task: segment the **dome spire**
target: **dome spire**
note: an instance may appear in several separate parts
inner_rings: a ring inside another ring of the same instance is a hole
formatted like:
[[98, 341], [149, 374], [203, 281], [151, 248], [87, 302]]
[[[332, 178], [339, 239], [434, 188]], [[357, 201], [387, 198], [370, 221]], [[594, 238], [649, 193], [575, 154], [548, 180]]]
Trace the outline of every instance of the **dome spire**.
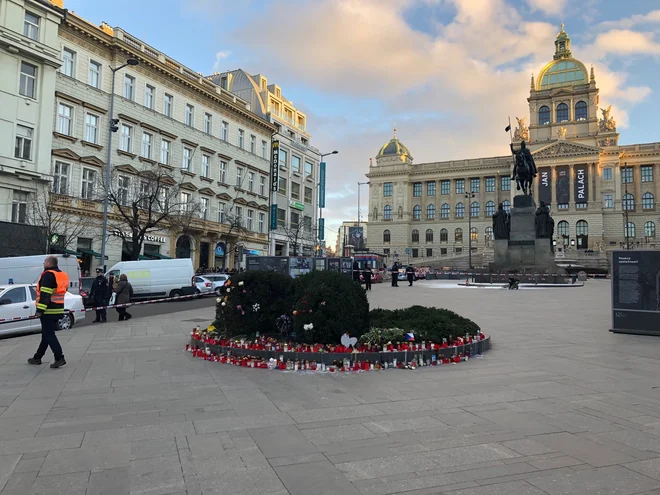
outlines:
[[530, 87], [531, 89], [535, 89], [534, 75], [532, 72], [531, 78], [531, 82]]
[[393, 139], [396, 139], [396, 131], [397, 131], [396, 127], [396, 123], [395, 122], [393, 129]]
[[595, 75], [594, 68], [593, 64], [591, 64], [590, 73], [590, 82], [595, 82]]
[[571, 40], [567, 34], [564, 29], [564, 23], [562, 22], [560, 29], [555, 41], [555, 53], [554, 58], [555, 60], [571, 58], [570, 45]]

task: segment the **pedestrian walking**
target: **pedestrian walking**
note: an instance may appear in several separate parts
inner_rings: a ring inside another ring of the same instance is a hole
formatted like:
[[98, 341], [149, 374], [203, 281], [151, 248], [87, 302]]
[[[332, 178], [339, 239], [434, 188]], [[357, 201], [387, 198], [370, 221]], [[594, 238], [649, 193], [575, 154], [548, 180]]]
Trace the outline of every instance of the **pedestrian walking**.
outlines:
[[394, 287], [398, 287], [398, 283], [399, 267], [397, 262], [395, 261], [392, 266], [391, 271], [392, 275], [391, 286]]
[[365, 285], [365, 290], [371, 291], [371, 281], [373, 273], [373, 272], [370, 266], [366, 265], [365, 266], [362, 273], [364, 279]]
[[353, 280], [359, 284], [360, 284], [360, 269], [359, 264], [357, 260], [353, 260], [352, 271], [352, 276]]
[[34, 365], [40, 365], [48, 347], [53, 351], [55, 361], [51, 364], [49, 368], [60, 368], [67, 364], [64, 358], [62, 348], [55, 334], [59, 320], [64, 316], [64, 302], [69, 282], [67, 274], [58, 268], [58, 259], [54, 256], [47, 256], [43, 263], [44, 268], [36, 287], [36, 314], [40, 319], [42, 330], [41, 341], [36, 352], [33, 357], [28, 359], [28, 363]]
[[[121, 274], [115, 292], [116, 295], [115, 300], [115, 304], [126, 304], [130, 303], [133, 296], [133, 289], [125, 274]], [[132, 318], [132, 315], [128, 313], [126, 307], [118, 307], [116, 309], [119, 315], [119, 321], [128, 320]]]
[[90, 291], [90, 299], [95, 307], [102, 307], [101, 309], [96, 309], [96, 319], [92, 322], [96, 323], [101, 322], [107, 322], [107, 309], [102, 306], [107, 306], [112, 289], [104, 275], [102, 268], [96, 268], [96, 277], [92, 284]]
[[407, 279], [409, 283], [409, 286], [413, 286], [414, 279], [415, 275], [415, 272], [413, 267], [409, 265], [406, 269], [406, 273]]

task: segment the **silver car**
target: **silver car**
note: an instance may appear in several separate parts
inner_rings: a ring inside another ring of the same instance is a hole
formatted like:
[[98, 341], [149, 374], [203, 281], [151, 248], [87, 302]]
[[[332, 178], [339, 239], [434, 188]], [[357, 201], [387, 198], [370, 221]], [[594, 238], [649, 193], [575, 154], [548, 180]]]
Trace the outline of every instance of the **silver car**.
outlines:
[[230, 277], [228, 274], [212, 273], [208, 274], [202, 275], [202, 277], [211, 282], [213, 287], [214, 292], [220, 295], [222, 289]]
[[198, 275], [194, 277], [194, 281], [196, 288], [196, 293], [201, 297], [205, 295], [210, 295], [215, 293], [213, 287], [213, 283], [204, 276]]

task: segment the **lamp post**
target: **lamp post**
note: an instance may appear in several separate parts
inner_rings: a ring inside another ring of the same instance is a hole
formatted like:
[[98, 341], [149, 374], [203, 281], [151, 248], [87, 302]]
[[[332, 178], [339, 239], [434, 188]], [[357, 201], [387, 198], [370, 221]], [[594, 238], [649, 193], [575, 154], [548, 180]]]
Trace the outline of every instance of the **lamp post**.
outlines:
[[[324, 233], [322, 229], [324, 228], [324, 222], [322, 222], [323, 216], [323, 210], [325, 203], [325, 166], [323, 160], [325, 156], [334, 155], [340, 153], [336, 150], [324, 154], [319, 152], [320, 158], [320, 166], [323, 170], [323, 176], [319, 178], [319, 208], [318, 235], [319, 245], [322, 246], [323, 244]], [[323, 202], [321, 202], [321, 188], [323, 188]]]
[[125, 64], [115, 68], [109, 67], [112, 72], [112, 87], [110, 97], [109, 122], [108, 129], [107, 152], [107, 156], [105, 174], [105, 192], [104, 199], [103, 222], [101, 260], [101, 265], [105, 271], [106, 250], [107, 238], [109, 196], [110, 192], [111, 172], [112, 146], [112, 141], [113, 133], [118, 131], [118, 119], [113, 118], [116, 72], [127, 66], [135, 66], [139, 64], [138, 60], [134, 58], [128, 58]]
[[472, 243], [471, 220], [472, 216], [471, 203], [471, 199], [475, 197], [475, 194], [472, 192], [465, 192], [465, 198], [468, 199], [468, 255], [469, 255], [468, 259], [469, 269], [472, 270]]
[[358, 180], [357, 184], [358, 188], [358, 198], [357, 219], [357, 226], [359, 229], [360, 225], [361, 210], [360, 205], [360, 193], [361, 189], [360, 186], [363, 185], [367, 185], [369, 184], [368, 180], [367, 182], [359, 182]]

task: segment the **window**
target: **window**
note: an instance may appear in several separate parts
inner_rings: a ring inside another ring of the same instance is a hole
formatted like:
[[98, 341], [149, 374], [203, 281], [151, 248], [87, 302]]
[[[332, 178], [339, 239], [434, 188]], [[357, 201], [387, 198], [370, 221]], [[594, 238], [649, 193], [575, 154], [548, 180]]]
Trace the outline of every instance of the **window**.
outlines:
[[169, 94], [165, 93], [164, 95], [163, 104], [163, 114], [168, 117], [172, 118], [173, 106], [173, 96]]
[[210, 135], [212, 134], [212, 115], [209, 113], [205, 113], [204, 116], [204, 132]]
[[441, 218], [449, 218], [450, 214], [450, 208], [449, 204], [445, 203], [444, 203], [441, 208]]
[[69, 136], [72, 135], [73, 128], [72, 123], [73, 108], [71, 106], [60, 103], [58, 105], [58, 112], [57, 131], [61, 134]]
[[549, 107], [544, 105], [545, 106], [540, 107], [538, 114], [539, 120], [538, 124], [541, 125], [546, 125], [550, 123], [550, 111]]
[[569, 225], [567, 221], [561, 221], [558, 223], [557, 230], [560, 236], [561, 235], [564, 240], [564, 246], [568, 245], [569, 231]]
[[504, 200], [502, 203], [503, 209], [505, 212], [510, 213], [511, 208], [511, 204], [509, 200]]
[[97, 115], [89, 114], [89, 113], [85, 115], [85, 136], [84, 140], [90, 143], [98, 144], [99, 128], [99, 118]]
[[284, 228], [286, 225], [286, 210], [278, 208], [277, 213], [277, 224], [278, 228]]
[[39, 37], [40, 17], [25, 10], [24, 23], [24, 36], [36, 41], [39, 41]]
[[241, 167], [237, 167], [236, 172], [236, 186], [240, 188], [242, 188], [243, 178], [243, 170]]
[[53, 174], [53, 183], [52, 192], [55, 194], [66, 195], [68, 194], [69, 180], [69, 175], [70, 165], [62, 162], [56, 161], [54, 165]]
[[433, 249], [431, 248], [426, 248], [426, 257], [432, 257], [433, 255]]
[[478, 230], [476, 227], [472, 227], [470, 231], [470, 238], [472, 242], [477, 242], [478, 240]]
[[412, 250], [411, 257], [413, 258], [417, 258], [419, 255], [419, 249], [417, 248], [413, 248]]
[[450, 184], [451, 186], [450, 180], [442, 180], [441, 183], [441, 194], [444, 195], [449, 195], [450, 193]]
[[300, 214], [296, 212], [292, 211], [290, 213], [290, 227], [293, 229], [297, 229], [299, 225], [300, 221]]
[[427, 183], [427, 196], [435, 196], [436, 194], [436, 182], [434, 181], [430, 181], [428, 182]]
[[390, 250], [389, 248], [385, 248], [384, 250], [383, 248], [383, 254], [384, 252], [385, 256], [389, 256], [390, 254]]
[[565, 122], [569, 120], [568, 111], [568, 105], [564, 103], [561, 103], [557, 105], [556, 110], [556, 121], [559, 122]]
[[20, 223], [24, 224], [27, 223], [27, 207], [29, 198], [29, 194], [26, 192], [14, 190], [13, 192], [12, 205], [12, 223]]
[[205, 197], [201, 197], [201, 213], [203, 221], [208, 219], [209, 203], [209, 199]]
[[510, 191], [511, 189], [511, 180], [510, 176], [502, 176], [501, 179], [501, 191]]
[[202, 177], [204, 177], [208, 178], [210, 175], [210, 156], [208, 155], [203, 154], [202, 157], [202, 169], [201, 173]]
[[155, 105], [155, 95], [156, 91], [154, 87], [150, 85], [146, 85], [145, 87], [145, 91], [144, 106], [148, 108], [153, 110]]
[[192, 127], [194, 127], [194, 106], [190, 104], [186, 104], [185, 109], [185, 125]]
[[133, 130], [132, 127], [122, 123], [120, 139], [120, 150], [131, 153], [132, 149], [132, 134]]
[[576, 236], [578, 237], [583, 236], [587, 236], [588, 234], [588, 223], [584, 220], [579, 220], [576, 224]]
[[557, 209], [560, 210], [565, 210], [569, 209], [569, 204], [567, 203], [561, 203], [557, 204]]
[[430, 242], [432, 243], [433, 241], [433, 230], [431, 229], [427, 229], [425, 234], [425, 238], [427, 243]]
[[130, 179], [128, 176], [124, 176], [120, 175], [118, 178], [117, 195], [117, 201], [122, 205], [127, 205], [129, 198], [129, 191]]
[[129, 75], [125, 75], [124, 80], [124, 98], [128, 99], [133, 101], [135, 97], [135, 78]]
[[495, 208], [495, 203], [492, 201], [487, 201], [485, 209], [485, 213], [487, 217], [492, 217], [495, 213], [496, 209]]
[[431, 204], [427, 206], [426, 213], [427, 220], [432, 220], [435, 218], [435, 214], [436, 210], [434, 205], [432, 204]]
[[187, 171], [191, 171], [192, 165], [192, 154], [193, 152], [191, 148], [185, 147], [183, 148], [182, 165], [182, 169]]
[[248, 191], [253, 192], [254, 188], [254, 181], [255, 175], [253, 172], [249, 172], [248, 175]]
[[495, 192], [495, 177], [486, 177], [485, 180], [485, 188], [486, 192]]
[[288, 164], [288, 152], [280, 147], [279, 156], [279, 163], [280, 167], [286, 168]]
[[629, 222], [625, 225], [625, 229], [624, 235], [628, 238], [634, 238], [636, 237], [635, 228], [635, 224], [631, 222]]
[[223, 161], [220, 162], [219, 181], [222, 183], [227, 183], [226, 179], [227, 173], [227, 162]]
[[149, 133], [143, 132], [143, 134], [141, 154], [144, 158], [151, 159], [152, 153], [152, 149], [153, 135]]
[[304, 174], [306, 178], [314, 176], [313, 175], [313, 163], [309, 162], [310, 161], [305, 161], [304, 168]]
[[644, 228], [644, 234], [646, 238], [655, 238], [655, 223], [651, 221], [649, 221], [645, 223]]
[[416, 197], [421, 197], [422, 195], [422, 184], [421, 182], [419, 183], [414, 183], [413, 186], [413, 196]]
[[411, 234], [412, 242], [419, 242], [419, 232], [417, 229], [413, 229]]
[[612, 180], [612, 168], [604, 168], [603, 171], [603, 179], [606, 180]]
[[188, 211], [189, 206], [187, 206], [191, 203], [192, 197], [191, 193], [185, 192], [181, 192], [180, 195], [180, 200], [179, 209], [182, 213]]
[[477, 202], [472, 202], [470, 206], [470, 216], [474, 218], [479, 217], [480, 213], [480, 204]]
[[579, 121], [586, 120], [587, 120], [587, 103], [583, 101], [578, 101], [575, 105], [575, 120]]
[[88, 84], [93, 87], [100, 89], [101, 85], [101, 80], [102, 66], [100, 63], [90, 60], [89, 64], [88, 73]]
[[461, 194], [465, 192], [465, 180], [463, 179], [456, 179], [455, 182], [455, 191], [457, 194]]
[[258, 218], [258, 232], [260, 233], [264, 233], [265, 223], [265, 213], [261, 213], [260, 211]]
[[455, 210], [456, 214], [456, 218], [463, 218], [465, 213], [465, 208], [463, 203], [457, 203], [456, 206]]
[[486, 227], [485, 232], [485, 240], [488, 241], [492, 241], [494, 238], [494, 232], [492, 227]]
[[653, 182], [653, 166], [651, 165], [643, 165], [645, 166], [641, 166], [641, 182]]
[[304, 202], [307, 204], [312, 204], [313, 193], [312, 188], [308, 187], [304, 187]]
[[393, 194], [393, 183], [391, 182], [387, 182], [383, 184], [383, 193], [384, 197], [391, 197]]
[[[27, 299], [26, 292], [24, 287], [18, 287], [7, 291], [3, 296], [3, 300], [8, 300], [12, 304], [26, 303]], [[33, 296], [36, 296], [36, 291], [33, 292], [30, 287]]]
[[267, 141], [263, 140], [262, 139], [261, 146], [261, 154], [262, 158], [267, 159], [268, 157], [268, 150]]
[[634, 210], [635, 208], [635, 202], [634, 197], [632, 194], [628, 193], [624, 195], [622, 201], [622, 206], [623, 210]]
[[455, 228], [455, 242], [460, 243], [462, 243], [463, 239], [463, 233], [461, 228], [457, 228], [456, 230]]
[[386, 220], [392, 220], [392, 208], [390, 205], [386, 205], [384, 208], [383, 215], [383, 219]]
[[575, 209], [586, 209], [588, 208], [588, 204], [586, 202], [582, 202], [580, 203], [576, 203], [575, 207], [577, 208]]
[[292, 171], [296, 173], [300, 173], [300, 167], [301, 161], [300, 157], [297, 156], [292, 154], [291, 161], [291, 167]]
[[279, 177], [278, 184], [278, 193], [283, 195], [286, 196], [287, 194], [287, 179], [283, 177]]
[[266, 186], [266, 177], [264, 176], [260, 176], [259, 179], [259, 193], [261, 196], [265, 196], [266, 194], [265, 190]]
[[383, 231], [383, 241], [384, 243], [388, 243], [391, 242], [391, 235], [390, 230], [387, 229]]
[[244, 140], [245, 134], [244, 130], [240, 129], [239, 128], [238, 135], [238, 146], [239, 148], [244, 149], [244, 144], [245, 146]]
[[421, 218], [421, 206], [417, 205], [413, 207], [413, 220], [420, 220]]
[[220, 223], [224, 223], [226, 218], [225, 219], [226, 209], [226, 204], [223, 202], [219, 202], [218, 215], [218, 222]]
[[440, 231], [440, 242], [448, 242], [448, 230], [444, 228], [443, 227]]
[[621, 171], [622, 183], [625, 184], [629, 183], [633, 183], [634, 179], [633, 173], [633, 169], [629, 167], [625, 167], [621, 169]]
[[69, 77], [75, 77], [75, 52], [67, 48], [63, 48], [62, 53], [62, 63], [61, 72], [65, 75]]
[[166, 165], [170, 163], [170, 158], [171, 144], [170, 140], [162, 139], [161, 144], [161, 152], [160, 163], [165, 164], [167, 164]]
[[613, 208], [613, 195], [611, 194], [604, 194], [603, 199], [603, 207], [606, 208]]
[[480, 192], [480, 179], [478, 178], [471, 178], [470, 181], [470, 189], [472, 193], [476, 193]]
[[291, 199], [298, 200], [300, 199], [300, 184], [292, 181], [291, 184]]
[[37, 67], [31, 64], [25, 62], [21, 62], [20, 84], [19, 89], [19, 94], [36, 100], [37, 86]]
[[250, 135], [250, 151], [252, 154], [256, 154], [256, 136], [252, 135]]
[[655, 208], [654, 200], [654, 196], [651, 192], [647, 192], [642, 195], [642, 208], [645, 210], [651, 210]]
[[82, 199], [90, 200], [94, 199], [94, 195], [97, 173], [94, 169], [84, 168], [82, 170], [82, 184], [81, 195]]
[[15, 158], [23, 160], [31, 160], [32, 154], [33, 129], [22, 125], [17, 125], [16, 129], [15, 152]]
[[228, 122], [224, 121], [223, 121], [221, 125], [221, 139], [225, 141], [228, 141], [229, 130], [229, 126]]
[[247, 212], [247, 227], [248, 231], [252, 231], [253, 229], [253, 224], [254, 210], [250, 209], [248, 209]]

